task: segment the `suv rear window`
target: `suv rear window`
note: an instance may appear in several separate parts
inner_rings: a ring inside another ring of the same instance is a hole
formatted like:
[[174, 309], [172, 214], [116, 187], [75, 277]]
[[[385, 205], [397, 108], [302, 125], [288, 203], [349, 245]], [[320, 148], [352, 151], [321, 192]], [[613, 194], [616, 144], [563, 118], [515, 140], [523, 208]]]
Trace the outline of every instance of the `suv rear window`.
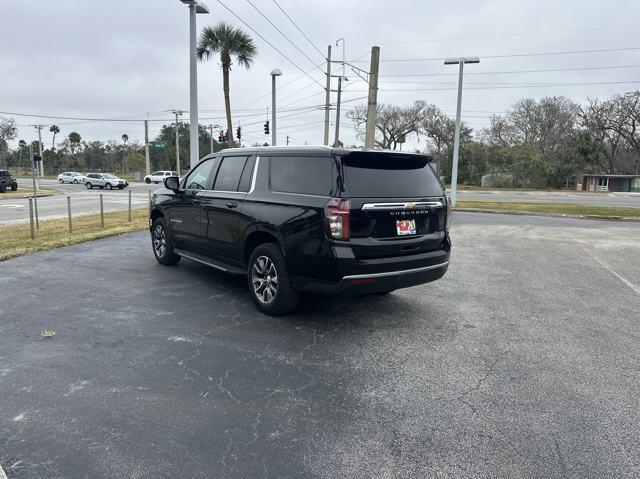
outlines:
[[327, 196], [331, 195], [332, 189], [332, 162], [330, 157], [281, 157], [273, 156], [271, 159], [271, 189], [276, 192], [295, 193], [323, 196]]
[[429, 157], [419, 155], [389, 154], [383, 154], [364, 152], [355, 152], [342, 157], [342, 162], [344, 169], [349, 197], [382, 197], [409, 198], [435, 196], [442, 196], [443, 192], [441, 185], [435, 174], [429, 165]]

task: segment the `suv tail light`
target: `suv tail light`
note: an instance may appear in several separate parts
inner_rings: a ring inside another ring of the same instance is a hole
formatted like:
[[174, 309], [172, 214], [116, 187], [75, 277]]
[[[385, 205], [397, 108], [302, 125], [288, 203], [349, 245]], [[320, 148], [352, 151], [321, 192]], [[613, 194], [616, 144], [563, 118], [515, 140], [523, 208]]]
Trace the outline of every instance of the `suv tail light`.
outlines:
[[445, 227], [445, 231], [449, 231], [452, 219], [453, 211], [451, 202], [451, 198], [448, 194], [446, 197], [446, 212]]
[[350, 236], [350, 204], [348, 200], [343, 200], [334, 198], [330, 200], [325, 208], [325, 218], [326, 230], [329, 237], [333, 239], [349, 240]]

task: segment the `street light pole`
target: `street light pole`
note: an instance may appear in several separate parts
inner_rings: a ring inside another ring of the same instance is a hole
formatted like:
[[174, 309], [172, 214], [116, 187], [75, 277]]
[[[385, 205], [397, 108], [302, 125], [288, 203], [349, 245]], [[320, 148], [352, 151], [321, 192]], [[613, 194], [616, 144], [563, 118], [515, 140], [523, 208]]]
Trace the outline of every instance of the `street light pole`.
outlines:
[[194, 0], [179, 0], [183, 3], [189, 6], [190, 41], [189, 48], [190, 72], [190, 147], [190, 159], [189, 164], [191, 169], [199, 162], [199, 139], [198, 116], [197, 70], [196, 45], [196, 14], [210, 13], [208, 7], [202, 2]]
[[478, 57], [461, 57], [459, 58], [448, 58], [444, 60], [445, 65], [454, 64], [459, 64], [458, 94], [457, 99], [456, 118], [454, 138], [454, 144], [453, 159], [451, 181], [451, 206], [455, 207], [456, 201], [459, 149], [461, 125], [461, 110], [462, 92], [464, 63], [479, 63], [480, 61]]
[[272, 146], [276, 146], [277, 139], [276, 132], [276, 77], [282, 75], [282, 71], [279, 69], [275, 69], [270, 72], [272, 79], [272, 119], [271, 123], [272, 123], [271, 127], [272, 137]]

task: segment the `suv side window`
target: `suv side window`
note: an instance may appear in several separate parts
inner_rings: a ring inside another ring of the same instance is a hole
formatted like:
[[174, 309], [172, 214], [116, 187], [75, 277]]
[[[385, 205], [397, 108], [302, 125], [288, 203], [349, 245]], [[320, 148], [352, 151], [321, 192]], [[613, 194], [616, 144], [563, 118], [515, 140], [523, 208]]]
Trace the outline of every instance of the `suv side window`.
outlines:
[[210, 177], [211, 170], [214, 164], [214, 158], [210, 158], [201, 163], [193, 169], [189, 175], [186, 179], [185, 184], [185, 188], [195, 190], [205, 189], [207, 186], [209, 175]]
[[214, 191], [227, 191], [234, 192], [238, 191], [238, 187], [247, 158], [248, 157], [224, 157], [221, 162], [216, 178], [214, 186]]
[[332, 192], [332, 160], [328, 157], [281, 157], [273, 156], [270, 160], [270, 182], [272, 191], [288, 193], [295, 193], [322, 196], [330, 196]]

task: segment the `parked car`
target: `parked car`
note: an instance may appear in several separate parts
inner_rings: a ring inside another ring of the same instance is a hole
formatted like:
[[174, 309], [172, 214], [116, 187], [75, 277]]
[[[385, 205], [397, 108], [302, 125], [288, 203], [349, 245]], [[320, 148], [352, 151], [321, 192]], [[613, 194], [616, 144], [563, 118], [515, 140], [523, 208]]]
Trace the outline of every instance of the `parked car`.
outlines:
[[143, 177], [146, 184], [155, 183], [159, 183], [163, 182], [165, 178], [172, 176], [179, 176], [176, 171], [157, 171]]
[[57, 178], [60, 184], [67, 183], [73, 183], [75, 184], [84, 182], [85, 176], [78, 172], [63, 172], [58, 175]]
[[117, 188], [122, 189], [128, 186], [128, 182], [113, 175], [106, 173], [90, 173], [85, 176], [85, 180], [84, 182], [87, 189], [91, 189], [94, 187], [105, 188], [109, 190], [113, 188]]
[[0, 193], [4, 193], [8, 188], [15, 192], [18, 188], [17, 181], [11, 175], [8, 170], [0, 170]]
[[448, 231], [452, 215], [442, 185], [430, 165], [431, 158], [423, 155], [390, 151], [336, 149], [324, 147], [267, 147], [248, 149], [228, 149], [206, 157], [180, 182], [175, 176], [165, 179], [165, 188], [153, 193], [150, 220], [153, 253], [160, 264], [174, 265], [183, 257], [232, 274], [246, 275], [252, 298], [259, 309], [268, 314], [281, 314], [292, 311], [303, 291], [352, 294], [383, 293], [436, 280], [447, 272], [451, 245]]

